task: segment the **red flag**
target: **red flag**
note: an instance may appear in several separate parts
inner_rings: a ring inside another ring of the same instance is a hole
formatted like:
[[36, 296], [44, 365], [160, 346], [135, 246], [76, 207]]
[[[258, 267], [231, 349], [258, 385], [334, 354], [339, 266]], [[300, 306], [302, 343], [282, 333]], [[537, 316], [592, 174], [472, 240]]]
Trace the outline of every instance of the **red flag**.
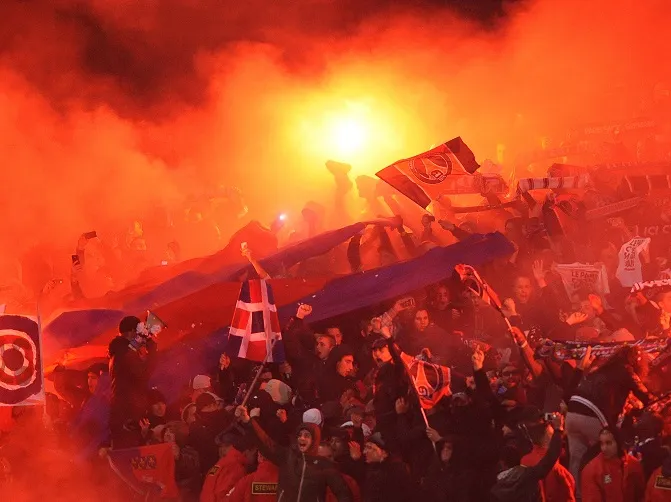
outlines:
[[135, 491], [143, 496], [152, 493], [157, 494], [162, 498], [173, 498], [179, 496], [178, 488], [175, 479], [175, 459], [170, 442], [127, 449], [109, 450], [108, 459], [111, 467], [117, 475]]
[[426, 410], [431, 409], [444, 397], [451, 395], [450, 380], [451, 376], [449, 368], [420, 360], [402, 352], [401, 357], [416, 388], [422, 408]]
[[488, 191], [500, 194], [507, 194], [507, 186], [501, 177], [496, 174], [473, 174], [480, 166], [476, 161], [473, 153], [459, 136], [428, 151], [408, 159], [401, 160], [376, 173], [378, 177], [405, 195], [419, 205], [425, 208], [433, 201], [442, 195], [467, 194], [478, 194]]

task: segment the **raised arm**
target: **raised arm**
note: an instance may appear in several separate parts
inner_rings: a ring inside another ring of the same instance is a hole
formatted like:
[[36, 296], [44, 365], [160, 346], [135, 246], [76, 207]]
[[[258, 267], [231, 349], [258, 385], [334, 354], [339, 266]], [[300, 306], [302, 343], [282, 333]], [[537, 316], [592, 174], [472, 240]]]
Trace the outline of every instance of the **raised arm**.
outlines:
[[[251, 431], [255, 437], [260, 451], [262, 455], [278, 467], [285, 459], [287, 452], [286, 448], [278, 444], [269, 437], [261, 427], [256, 419], [252, 419], [246, 407], [242, 406], [238, 406], [235, 411], [235, 415], [239, 422], [245, 426], [245, 429]], [[258, 416], [260, 412], [258, 408], [251, 410], [251, 414]]]
[[526, 472], [533, 478], [539, 481], [543, 479], [548, 475], [559, 458], [561, 453], [563, 430], [562, 423], [563, 417], [556, 413], [552, 423], [552, 425], [554, 432], [547, 451], [543, 458], [534, 466], [528, 467]]

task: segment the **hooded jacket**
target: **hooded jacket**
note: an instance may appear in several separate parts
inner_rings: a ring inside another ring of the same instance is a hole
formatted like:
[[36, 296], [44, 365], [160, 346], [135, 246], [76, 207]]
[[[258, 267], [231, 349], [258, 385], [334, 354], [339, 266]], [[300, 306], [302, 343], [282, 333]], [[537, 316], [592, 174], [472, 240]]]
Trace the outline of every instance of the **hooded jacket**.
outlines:
[[497, 502], [541, 502], [542, 498], [538, 483], [549, 474], [557, 461], [561, 452], [561, 445], [562, 435], [560, 431], [555, 431], [546, 454], [535, 466], [527, 467], [519, 465], [504, 471], [498, 475], [496, 483], [491, 491], [492, 501]]
[[415, 500], [418, 494], [413, 488], [409, 471], [405, 464], [397, 458], [390, 455], [383, 462], [366, 464], [366, 472], [365, 481], [363, 487], [363, 502], [411, 502]]
[[314, 424], [301, 424], [296, 432], [306, 430], [312, 435], [312, 443], [308, 452], [304, 453], [300, 452], [294, 439], [290, 447], [284, 447], [276, 443], [264, 432], [255, 417], [248, 423], [257, 440], [261, 454], [275, 464], [279, 468], [278, 489], [278, 502], [324, 502], [326, 497], [326, 488], [330, 488], [338, 502], [353, 502], [352, 496], [346, 483], [330, 461], [317, 455], [321, 437], [320, 428]]
[[153, 369], [157, 347], [156, 343], [151, 339], [146, 342], [146, 356], [142, 356], [139, 351], [134, 350], [130, 347], [128, 339], [120, 335], [110, 342], [108, 349], [110, 360], [109, 364], [112, 390], [111, 408], [112, 412], [112, 426], [116, 425], [117, 420], [123, 421], [128, 419], [139, 420], [145, 415], [148, 403], [147, 398], [148, 383]]
[[645, 482], [641, 465], [639, 461], [630, 455], [626, 455], [622, 458], [607, 459], [602, 452], [587, 464], [583, 470], [581, 476], [582, 502], [640, 502], [643, 498], [645, 487]]
[[317, 382], [317, 396], [320, 403], [331, 401], [339, 401], [345, 391], [355, 388], [355, 380], [351, 378], [341, 376], [337, 371], [337, 366], [341, 359], [347, 355], [354, 356], [354, 352], [347, 345], [340, 345], [333, 348], [324, 366], [323, 372], [318, 377]]

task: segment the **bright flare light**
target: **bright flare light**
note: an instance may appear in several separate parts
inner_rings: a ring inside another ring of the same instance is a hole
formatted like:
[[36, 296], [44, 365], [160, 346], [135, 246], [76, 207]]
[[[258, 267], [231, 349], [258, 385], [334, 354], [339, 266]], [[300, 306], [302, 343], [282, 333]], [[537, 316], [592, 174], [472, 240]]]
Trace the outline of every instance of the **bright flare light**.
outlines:
[[339, 156], [346, 158], [361, 151], [365, 145], [368, 135], [368, 131], [364, 124], [352, 118], [340, 118], [335, 120], [331, 126], [331, 130], [329, 134], [334, 144], [334, 152]]
[[414, 151], [407, 148], [407, 131], [405, 126], [407, 119], [402, 110], [396, 108], [382, 98], [377, 99], [363, 98], [359, 101], [350, 101], [328, 94], [306, 101], [303, 96], [293, 115], [299, 117], [295, 126], [290, 128], [295, 147], [301, 154], [300, 164], [315, 167], [305, 171], [305, 175], [318, 177], [316, 173], [325, 173], [324, 164], [328, 159], [352, 165], [351, 178], [363, 174], [372, 175], [382, 168]]

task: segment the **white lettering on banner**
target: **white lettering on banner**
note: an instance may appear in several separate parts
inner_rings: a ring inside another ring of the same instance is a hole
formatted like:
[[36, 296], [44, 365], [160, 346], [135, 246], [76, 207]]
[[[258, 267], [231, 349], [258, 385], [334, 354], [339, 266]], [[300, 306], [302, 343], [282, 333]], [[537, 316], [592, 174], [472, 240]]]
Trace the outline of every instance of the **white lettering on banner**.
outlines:
[[647, 249], [650, 244], [650, 238], [635, 237], [621, 247], [619, 254], [619, 262], [616, 276], [624, 287], [630, 287], [634, 284], [642, 281], [642, 265], [639, 257], [640, 253]]
[[637, 233], [647, 237], [654, 237], [654, 236], [671, 234], [671, 224], [667, 224], [663, 225], [654, 225], [639, 227], [641, 229]]
[[624, 250], [624, 270], [630, 272], [635, 270], [636, 268], [637, 249], [646, 239], [633, 239], [625, 245]]
[[591, 289], [599, 278], [600, 272], [596, 271], [574, 270], [571, 274], [571, 280], [574, 290], [582, 289], [586, 287]]
[[607, 274], [604, 266], [600, 263], [592, 264], [573, 263], [571, 264], [556, 264], [554, 267], [555, 271], [560, 275], [566, 291], [569, 298], [577, 293], [586, 292], [596, 293], [603, 297], [609, 293]]

